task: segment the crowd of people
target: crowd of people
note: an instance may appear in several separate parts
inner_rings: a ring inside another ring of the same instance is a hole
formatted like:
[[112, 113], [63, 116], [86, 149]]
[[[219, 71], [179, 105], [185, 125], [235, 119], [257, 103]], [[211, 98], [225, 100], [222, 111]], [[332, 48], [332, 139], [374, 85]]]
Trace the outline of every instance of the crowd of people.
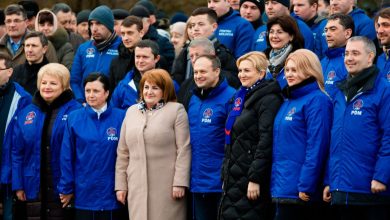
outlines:
[[230, 220], [307, 220], [318, 219], [363, 220], [386, 220], [390, 218], [390, 126], [390, 7], [384, 4], [372, 19], [351, 0], [207, 0], [207, 7], [196, 8], [189, 16], [179, 11], [169, 19], [151, 0], [140, 0], [130, 9], [112, 9], [105, 5], [75, 13], [68, 4], [58, 3], [49, 8], [42, 8], [33, 0], [25, 0], [8, 6], [0, 12], [0, 168], [2, 218], [8, 220], [40, 219], [55, 220], [174, 220]]

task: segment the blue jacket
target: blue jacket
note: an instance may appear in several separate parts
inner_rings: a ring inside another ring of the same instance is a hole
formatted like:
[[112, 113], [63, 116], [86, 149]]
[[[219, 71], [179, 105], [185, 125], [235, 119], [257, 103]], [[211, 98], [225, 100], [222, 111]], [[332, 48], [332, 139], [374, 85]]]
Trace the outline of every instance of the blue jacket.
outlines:
[[108, 107], [106, 111], [101, 114], [99, 120], [96, 112], [89, 106], [78, 110], [69, 115], [65, 131], [61, 152], [61, 171], [62, 175], [58, 187], [58, 191], [63, 194], [74, 194], [75, 198], [75, 207], [79, 209], [92, 210], [112, 210], [121, 207], [117, 201], [114, 188], [115, 176], [116, 151], [120, 133], [121, 126], [125, 112], [119, 109]]
[[320, 60], [324, 57], [328, 47], [326, 39], [326, 35], [324, 31], [324, 29], [327, 23], [327, 19], [323, 18], [319, 18], [319, 20], [318, 22], [313, 24], [310, 28], [312, 31], [315, 43], [315, 50], [314, 52], [316, 53]]
[[[383, 78], [378, 75], [367, 82], [356, 96], [352, 98], [350, 102], [346, 102], [345, 95], [339, 89], [333, 101], [334, 105], [334, 114], [333, 125], [331, 133], [331, 144], [330, 151], [328, 179], [331, 191], [351, 192], [356, 193], [371, 194], [371, 181], [376, 180], [388, 186], [390, 183], [390, 118], [389, 114], [390, 110], [390, 86]], [[390, 194], [388, 189], [384, 194]]]
[[267, 32], [267, 27], [266, 25], [262, 25], [255, 31], [252, 42], [252, 48], [251, 46], [252, 51], [257, 51], [264, 52], [267, 48], [267, 43], [266, 38], [268, 37]]
[[376, 33], [374, 24], [373, 20], [366, 15], [364, 11], [358, 8], [354, 8], [348, 15], [351, 16], [354, 22], [355, 27], [354, 32], [354, 36], [365, 36], [372, 40], [376, 40]]
[[345, 46], [340, 48], [331, 48], [326, 51], [325, 56], [321, 61], [322, 71], [323, 69], [324, 83], [325, 91], [328, 93], [331, 98], [333, 98], [338, 90], [336, 83], [340, 81], [345, 79], [348, 73], [345, 66], [344, 61]]
[[318, 188], [323, 176], [321, 175], [325, 169], [327, 154], [329, 147], [330, 134], [332, 115], [332, 104], [330, 98], [320, 90], [317, 82], [311, 82], [291, 91], [290, 98], [285, 100], [280, 109], [274, 121], [274, 129], [273, 158], [271, 182], [271, 194], [273, 198], [281, 198], [298, 199], [299, 192], [303, 192], [307, 193], [311, 196], [319, 194]]
[[228, 111], [226, 107], [228, 100], [232, 98], [236, 90], [229, 86], [225, 78], [215, 89], [213, 89], [205, 99], [201, 99], [195, 91], [192, 96], [189, 103], [188, 111], [190, 131], [192, 156], [191, 165], [191, 192], [203, 193], [214, 192], [222, 192], [221, 171], [222, 163], [224, 155], [224, 151], [225, 135], [224, 131], [226, 119], [228, 115]]
[[133, 81], [134, 75], [134, 71], [133, 69], [127, 73], [124, 79], [120, 81], [118, 85], [115, 89], [113, 93], [110, 101], [112, 106], [118, 108], [126, 110], [126, 109], [134, 104], [136, 104], [138, 99], [139, 99], [139, 95], [136, 86]]
[[74, 57], [74, 58], [71, 70], [71, 80], [70, 78], [71, 87], [77, 100], [80, 101], [85, 101], [83, 85], [84, 80], [90, 73], [95, 72], [100, 72], [108, 76], [110, 71], [110, 64], [113, 59], [119, 55], [118, 47], [121, 42], [121, 38], [117, 37], [108, 48], [101, 52], [99, 52], [95, 45], [94, 46], [95, 41], [88, 41], [80, 45]]
[[[41, 140], [46, 113], [41, 111], [41, 110], [36, 104], [30, 104], [18, 114], [14, 132], [12, 147], [12, 188], [14, 191], [19, 190], [24, 190], [28, 201], [29, 200], [37, 199], [40, 188], [41, 144]], [[54, 123], [50, 142], [51, 162], [51, 168], [53, 179], [53, 185], [56, 186], [61, 175], [60, 170], [60, 150], [63, 137], [63, 133], [67, 118], [69, 113], [74, 110], [82, 106], [75, 100], [73, 98], [72, 100], [61, 106]]]
[[215, 34], [218, 39], [220, 43], [224, 45], [231, 50], [233, 54], [236, 59], [245, 54], [251, 51], [252, 41], [254, 31], [253, 27], [250, 22], [241, 17], [238, 12], [231, 10], [223, 18], [219, 18], [218, 24], [218, 28], [215, 30]]
[[297, 15], [293, 14], [294, 15], [291, 15], [296, 21], [299, 29], [303, 38], [304, 38], [304, 48], [312, 51], [315, 52], [315, 41], [313, 35], [313, 33], [309, 26], [299, 17]]
[[7, 184], [11, 183], [11, 166], [12, 168], [11, 150], [12, 138], [14, 130], [15, 122], [16, 117], [23, 108], [30, 104], [32, 99], [30, 94], [23, 89], [18, 83], [14, 82], [13, 83], [15, 87], [15, 91], [14, 95], [8, 115], [8, 124], [6, 125], [6, 129], [4, 137], [1, 159], [1, 184]]
[[385, 51], [383, 54], [378, 57], [377, 62], [377, 67], [378, 67], [380, 71], [382, 76], [389, 82], [390, 82], [390, 59], [386, 57]]

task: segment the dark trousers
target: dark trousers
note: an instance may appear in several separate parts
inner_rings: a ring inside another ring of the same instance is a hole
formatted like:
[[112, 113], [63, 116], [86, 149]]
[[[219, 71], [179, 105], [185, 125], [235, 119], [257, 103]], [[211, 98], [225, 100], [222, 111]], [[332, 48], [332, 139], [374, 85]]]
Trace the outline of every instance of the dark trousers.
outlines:
[[336, 220], [388, 220], [390, 219], [389, 212], [390, 206], [381, 205], [375, 206], [366, 206], [346, 205], [340, 205], [332, 207], [335, 209], [333, 211], [334, 215], [333, 219]]
[[223, 193], [194, 193], [192, 194], [193, 198], [193, 219], [198, 220], [215, 220], [217, 219], [218, 209], [220, 202], [222, 194]]
[[320, 219], [319, 214], [319, 207], [315, 205], [309, 204], [283, 204], [277, 203], [275, 209], [276, 207], [276, 210], [274, 220], [309, 220]]
[[76, 214], [75, 220], [124, 220], [129, 219], [128, 217], [128, 213], [126, 212], [127, 208], [121, 208], [121, 209], [102, 211], [98, 211], [86, 210], [76, 209]]

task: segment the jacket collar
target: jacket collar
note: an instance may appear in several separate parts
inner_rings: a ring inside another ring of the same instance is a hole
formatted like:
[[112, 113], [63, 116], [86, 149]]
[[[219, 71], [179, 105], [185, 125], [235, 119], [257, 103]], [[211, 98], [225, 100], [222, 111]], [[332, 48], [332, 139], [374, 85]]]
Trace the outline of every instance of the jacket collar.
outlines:
[[234, 14], [234, 13], [238, 13], [236, 12], [231, 8], [230, 8], [228, 12], [222, 16], [218, 18], [217, 24], [218, 23], [219, 23], [224, 20], [228, 17]]
[[310, 93], [315, 90], [318, 90], [319, 88], [318, 83], [317, 83], [315, 78], [313, 77], [311, 77], [307, 79], [296, 85], [289, 87], [289, 86], [283, 89], [283, 95], [287, 98], [296, 99], [300, 97], [304, 96]]
[[345, 50], [345, 45], [344, 47], [334, 48], [328, 48], [325, 53], [328, 58], [333, 58], [337, 57], [344, 56]]
[[65, 104], [73, 99], [73, 92], [70, 90], [65, 90], [61, 95], [54, 100], [51, 104], [47, 104], [45, 100], [43, 99], [38, 91], [35, 93], [32, 102], [33, 104], [40, 108], [41, 111], [46, 112], [50, 111], [51, 110], [59, 108]]
[[107, 108], [102, 114], [101, 112], [99, 119], [98, 116], [97, 112], [94, 111], [91, 107], [92, 106], [87, 105], [85, 108], [86, 111], [89, 117], [90, 117], [97, 120], [103, 120], [111, 115], [112, 109], [111, 105], [108, 102], [107, 104]]
[[194, 94], [203, 100], [215, 97], [216, 96], [222, 92], [228, 85], [227, 81], [224, 76], [220, 76], [217, 85], [213, 88], [211, 88], [207, 90], [203, 90], [199, 88], [196, 86], [194, 89]]
[[247, 94], [248, 99], [246, 100], [244, 105], [245, 107], [246, 108], [254, 103], [258, 100], [266, 95], [274, 93], [280, 93], [281, 90], [279, 85], [277, 81], [275, 80], [268, 80], [264, 79], [260, 84]]

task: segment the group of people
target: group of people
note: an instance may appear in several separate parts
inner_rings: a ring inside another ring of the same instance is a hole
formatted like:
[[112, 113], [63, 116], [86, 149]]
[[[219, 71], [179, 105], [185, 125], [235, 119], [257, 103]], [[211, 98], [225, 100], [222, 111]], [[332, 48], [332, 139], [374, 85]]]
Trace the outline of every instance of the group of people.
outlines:
[[390, 183], [390, 8], [382, 8], [372, 20], [350, 0], [209, 0], [206, 7], [196, 8], [189, 17], [179, 12], [172, 18], [170, 28], [158, 19], [158, 10], [150, 0], [140, 0], [130, 10], [112, 9], [104, 5], [75, 14], [66, 3], [57, 3], [50, 9], [40, 9], [35, 1], [22, 1], [4, 8], [5, 33], [0, 40], [0, 173], [3, 219], [40, 219], [115, 220], [194, 219], [198, 220], [233, 219], [291, 220], [298, 219], [376, 219], [389, 219], [390, 192], [387, 187]]

